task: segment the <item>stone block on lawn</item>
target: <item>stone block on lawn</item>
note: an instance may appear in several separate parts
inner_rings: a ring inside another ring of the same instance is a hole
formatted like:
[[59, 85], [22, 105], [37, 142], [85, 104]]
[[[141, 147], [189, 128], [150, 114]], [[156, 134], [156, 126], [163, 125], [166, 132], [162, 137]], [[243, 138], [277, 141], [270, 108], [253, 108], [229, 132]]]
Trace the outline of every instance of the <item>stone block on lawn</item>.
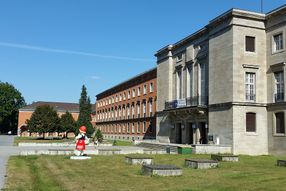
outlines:
[[125, 162], [129, 164], [144, 164], [151, 165], [153, 163], [153, 159], [152, 157], [142, 156], [126, 156], [125, 158]]
[[238, 155], [224, 154], [212, 154], [211, 157], [212, 160], [223, 161], [237, 162], [239, 161], [239, 157]]
[[204, 159], [185, 159], [185, 164], [188, 168], [189, 167], [196, 169], [203, 169], [214, 168], [218, 167], [218, 162], [214, 160]]
[[92, 158], [88, 156], [87, 156], [71, 156], [70, 159], [73, 160], [87, 160]]
[[286, 167], [286, 160], [277, 160], [277, 166], [279, 166]]
[[182, 175], [182, 169], [178, 167], [171, 165], [144, 165], [146, 164], [142, 165], [142, 170], [143, 174], [147, 175], [168, 176], [178, 176]]

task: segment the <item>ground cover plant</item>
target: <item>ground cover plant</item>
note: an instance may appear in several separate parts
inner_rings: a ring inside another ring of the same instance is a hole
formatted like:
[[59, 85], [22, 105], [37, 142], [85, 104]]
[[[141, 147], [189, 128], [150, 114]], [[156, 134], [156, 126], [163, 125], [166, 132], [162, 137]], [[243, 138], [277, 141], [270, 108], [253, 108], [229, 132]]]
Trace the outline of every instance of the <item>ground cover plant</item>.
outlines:
[[272, 191], [285, 190], [286, 184], [286, 168], [276, 166], [276, 160], [284, 157], [264, 156], [253, 157], [249, 156], [240, 156], [240, 162], [221, 162], [219, 168], [211, 169], [192, 169], [184, 167], [184, 158], [210, 158], [209, 155], [191, 155], [152, 155], [156, 164], [169, 164], [176, 165], [183, 168], [183, 175], [178, 177], [165, 177], [153, 176], [153, 177], [142, 175], [140, 165], [129, 165], [124, 162], [125, 155], [101, 156], [92, 156], [92, 160], [82, 161], [78, 161], [70, 160], [68, 156], [15, 156], [11, 157], [8, 163], [8, 171], [5, 191], [16, 190], [20, 191], [33, 190], [83, 190], [112, 191], [143, 191], [147, 190], [154, 191], [164, 190], [173, 191], [198, 191], [204, 190], [227, 191], [249, 190], [254, 191], [270, 190]]

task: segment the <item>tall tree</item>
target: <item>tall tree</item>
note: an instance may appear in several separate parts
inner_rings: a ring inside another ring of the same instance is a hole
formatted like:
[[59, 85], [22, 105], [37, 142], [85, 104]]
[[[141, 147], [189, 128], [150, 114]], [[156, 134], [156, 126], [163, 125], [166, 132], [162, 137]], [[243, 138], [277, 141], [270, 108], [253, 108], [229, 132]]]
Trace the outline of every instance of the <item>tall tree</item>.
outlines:
[[67, 111], [66, 113], [61, 116], [60, 121], [60, 126], [58, 131], [61, 132], [65, 132], [65, 137], [69, 138], [67, 136], [69, 132], [75, 132], [76, 128], [76, 124], [74, 119], [72, 115], [72, 114]]
[[90, 98], [87, 95], [87, 90], [85, 86], [83, 84], [82, 88], [81, 95], [79, 102], [79, 107], [80, 111], [79, 116], [77, 123], [78, 127], [82, 126], [82, 125], [86, 126], [87, 130], [86, 134], [87, 134], [88, 137], [90, 137], [94, 131], [94, 129], [91, 123], [91, 119], [92, 107], [90, 102]]
[[25, 101], [21, 94], [12, 84], [0, 82], [0, 133], [11, 131], [14, 135], [17, 131], [18, 115], [18, 110], [25, 105]]
[[51, 106], [47, 105], [43, 105], [36, 107], [36, 108], [30, 119], [31, 120], [27, 120], [27, 127], [30, 132], [34, 132], [41, 133], [43, 134], [43, 138], [45, 138], [45, 133], [50, 132], [57, 132], [57, 131], [59, 127], [60, 118], [58, 116], [57, 112]]

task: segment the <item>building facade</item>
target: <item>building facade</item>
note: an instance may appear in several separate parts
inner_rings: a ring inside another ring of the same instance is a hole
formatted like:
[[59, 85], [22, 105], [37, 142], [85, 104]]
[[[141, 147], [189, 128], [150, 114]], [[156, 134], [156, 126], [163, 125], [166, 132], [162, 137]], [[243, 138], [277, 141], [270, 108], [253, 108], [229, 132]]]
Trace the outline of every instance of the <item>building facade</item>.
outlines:
[[156, 116], [155, 118], [157, 97], [156, 96], [156, 82], [157, 70], [155, 68], [138, 75], [107, 90], [97, 95], [96, 108], [96, 128], [102, 131], [104, 138], [111, 139], [135, 140], [150, 139], [155, 139], [156, 131]]
[[156, 134], [158, 141], [187, 144], [208, 144], [231, 145], [234, 154], [248, 154], [252, 155], [265, 154], [277, 154], [286, 153], [285, 118], [286, 103], [284, 94], [285, 58], [286, 7], [284, 6], [264, 14], [236, 9], [232, 9], [213, 19], [204, 28], [174, 44], [160, 49], [155, 55], [157, 59], [157, 130]]
[[[77, 121], [79, 114], [79, 104], [75, 103], [71, 103], [53, 102], [44, 102], [40, 101], [38, 102], [34, 102], [31, 104], [19, 109], [18, 120], [18, 136], [40, 136], [36, 133], [30, 132], [28, 132], [26, 127], [27, 125], [26, 123], [28, 119], [30, 119], [32, 115], [36, 108], [37, 107], [43, 105], [48, 105], [54, 108], [57, 112], [59, 117], [64, 114], [65, 114], [67, 110], [73, 117], [75, 121]], [[51, 136], [57, 136], [56, 133], [51, 133]], [[49, 134], [46, 136], [50, 136]], [[69, 136], [73, 136], [75, 135], [71, 135]]]

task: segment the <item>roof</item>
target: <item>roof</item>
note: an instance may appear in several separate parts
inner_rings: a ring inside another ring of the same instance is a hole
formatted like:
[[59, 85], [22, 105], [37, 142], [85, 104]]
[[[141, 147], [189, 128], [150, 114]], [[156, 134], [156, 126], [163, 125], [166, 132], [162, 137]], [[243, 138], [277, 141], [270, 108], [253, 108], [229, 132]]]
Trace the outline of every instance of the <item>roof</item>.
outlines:
[[39, 102], [34, 102], [31, 104], [23, 107], [18, 110], [21, 111], [33, 111], [37, 108], [36, 107], [43, 105], [48, 105], [52, 107], [57, 111], [60, 112], [64, 112], [68, 111], [69, 112], [78, 113], [79, 111], [79, 104], [77, 103], [71, 103], [55, 102], [51, 102], [37, 101]]
[[[157, 67], [155, 67], [147, 71], [141, 73], [137, 75], [132, 77], [132, 78], [126, 80], [108, 89], [96, 95], [97, 98], [102, 96], [103, 95], [107, 94], [114, 89], [119, 87], [123, 85], [129, 84], [130, 86], [132, 85], [128, 82], [132, 81], [136, 81], [136, 79], [142, 77], [144, 75], [148, 75], [153, 72], [157, 72]], [[151, 75], [150, 77], [152, 77]]]

